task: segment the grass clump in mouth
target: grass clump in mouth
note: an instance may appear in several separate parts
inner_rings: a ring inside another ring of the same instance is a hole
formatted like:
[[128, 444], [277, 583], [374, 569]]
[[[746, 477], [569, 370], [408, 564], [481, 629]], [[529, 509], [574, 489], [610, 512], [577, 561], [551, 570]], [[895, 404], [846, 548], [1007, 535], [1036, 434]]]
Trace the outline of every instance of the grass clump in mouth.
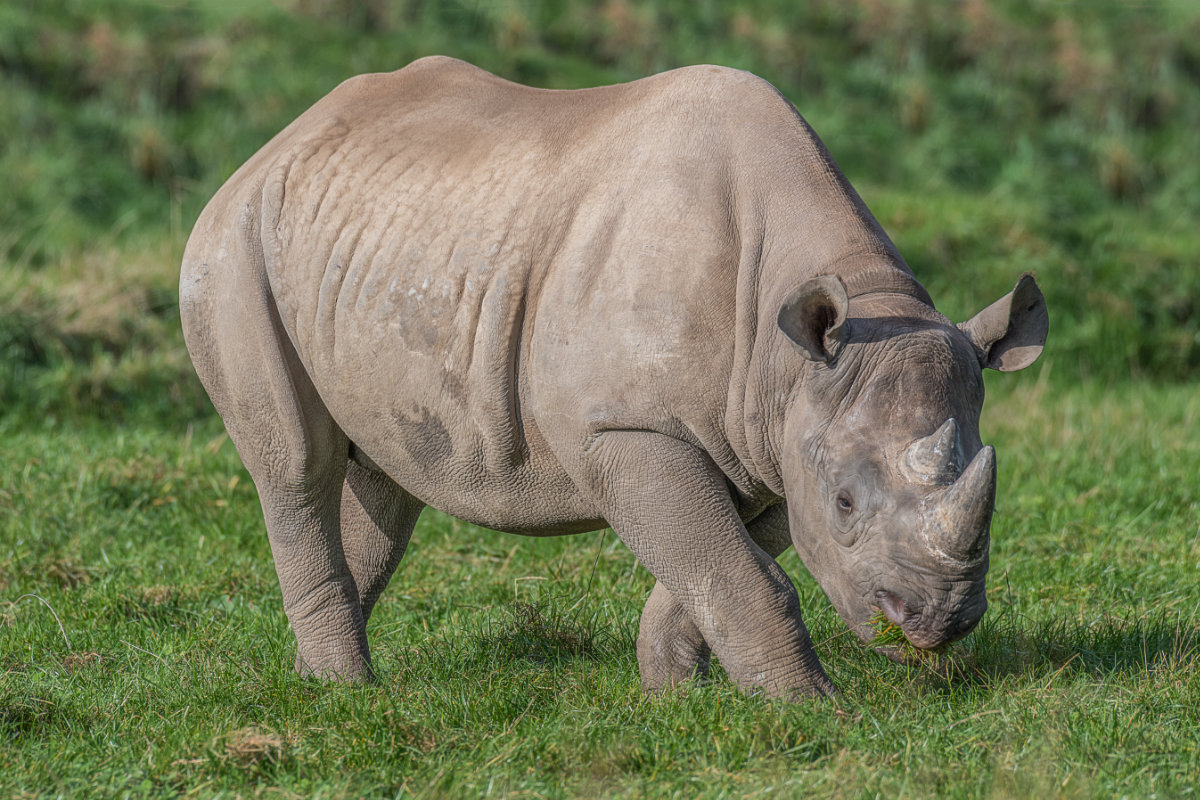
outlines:
[[880, 610], [868, 621], [876, 633], [867, 646], [897, 663], [911, 667], [918, 667], [945, 681], [952, 681], [964, 678], [976, 671], [971, 654], [951, 651], [951, 645], [945, 644], [930, 649], [918, 648], [908, 640], [899, 625], [886, 618]]
[[868, 622], [875, 631], [875, 635], [869, 643], [868, 647], [892, 647], [915, 654], [920, 651], [910, 643], [899, 626], [887, 618], [882, 611], [877, 611]]
[[878, 611], [868, 622], [876, 632], [868, 646], [877, 650], [897, 662], [912, 665], [917, 664], [933, 668], [940, 672], [951, 660], [946, 654], [945, 644], [932, 649], [918, 648], [910, 642], [899, 625], [886, 618], [882, 611]]

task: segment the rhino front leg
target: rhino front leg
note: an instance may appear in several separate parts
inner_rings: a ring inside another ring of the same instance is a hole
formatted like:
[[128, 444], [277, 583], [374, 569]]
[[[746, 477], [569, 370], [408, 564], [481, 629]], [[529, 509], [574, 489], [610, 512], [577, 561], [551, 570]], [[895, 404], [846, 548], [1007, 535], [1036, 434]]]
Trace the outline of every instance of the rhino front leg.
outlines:
[[801, 617], [796, 592], [784, 571], [753, 541], [737, 515], [722, 476], [706, 453], [685, 442], [661, 434], [633, 431], [610, 431], [597, 434], [584, 459], [584, 480], [614, 530], [685, 611], [732, 678], [742, 688], [764, 690], [769, 696], [826, 695], [834, 691], [816, 656]]
[[[704, 676], [708, 670], [711, 650], [688, 612], [661, 583], [656, 582], [643, 610], [637, 644], [637, 655], [642, 678], [643, 691], [659, 691], [677, 685], [695, 676]], [[750, 537], [768, 555], [775, 559], [790, 546], [786, 507], [781, 503], [767, 509], [745, 526]]]
[[359, 604], [364, 623], [368, 620], [375, 604], [403, 556], [417, 520], [424, 506], [421, 502], [398, 485], [385, 473], [349, 460], [341, 500], [341, 538], [346, 560], [358, 592]]

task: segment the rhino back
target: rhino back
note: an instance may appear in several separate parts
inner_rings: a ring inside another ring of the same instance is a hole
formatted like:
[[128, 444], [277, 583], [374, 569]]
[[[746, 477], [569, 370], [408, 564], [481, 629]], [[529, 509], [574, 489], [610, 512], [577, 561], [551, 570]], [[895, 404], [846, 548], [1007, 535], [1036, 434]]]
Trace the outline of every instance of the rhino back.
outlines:
[[[814, 153], [807, 129], [764, 81], [742, 73], [710, 67], [690, 68], [619, 86], [564, 92], [522, 88], [456, 60], [423, 59], [398, 72], [351, 79], [310, 109], [235, 175], [240, 197], [259, 192], [264, 268], [284, 326], [324, 402], [352, 441], [391, 476], [431, 506], [492, 527], [515, 530], [587, 529], [601, 523], [572, 480], [572, 454], [605, 428], [652, 430], [695, 441], [735, 472], [723, 419], [737, 369], [754, 331], [758, 263], [780, 204], [789, 202], [788, 170]], [[731, 141], [749, 128], [739, 103], [791, 130], [759, 130], [761, 141]], [[799, 198], [813, 219], [839, 211]], [[852, 226], [833, 241], [843, 248], [862, 226]], [[808, 235], [812, 247], [825, 247], [824, 237]], [[764, 174], [779, 187], [759, 185]]]

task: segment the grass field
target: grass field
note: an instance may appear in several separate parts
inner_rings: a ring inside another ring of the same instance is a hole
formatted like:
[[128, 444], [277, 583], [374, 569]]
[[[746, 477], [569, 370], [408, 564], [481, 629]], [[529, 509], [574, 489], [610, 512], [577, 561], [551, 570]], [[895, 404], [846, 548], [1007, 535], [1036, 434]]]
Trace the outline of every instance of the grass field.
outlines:
[[[46, 0], [0, 6], [0, 309], [0, 797], [1183, 797], [1200, 787], [1200, 272], [1200, 173], [1193, 140], [1200, 125], [1200, 16], [1188, 2], [1066, 4], [1031, 1], [753, 2], [479, 2]], [[811, 120], [945, 313], [962, 320], [1034, 269], [1051, 306], [1051, 340], [1042, 361], [1022, 374], [990, 375], [981, 432], [997, 449], [1000, 473], [987, 616], [941, 661], [901, 667], [857, 645], [793, 553], [784, 556], [825, 666], [843, 694], [834, 702], [785, 704], [739, 694], [718, 670], [710, 684], [651, 698], [640, 693], [632, 640], [651, 579], [610, 532], [539, 541], [484, 531], [428, 510], [369, 627], [380, 683], [347, 689], [299, 679], [254, 489], [191, 371], [177, 326], [176, 270], [190, 223], [220, 181], [283, 123], [349, 74], [398, 66], [430, 51], [462, 56], [517, 79], [563, 87], [622, 80], [684, 63], [711, 61], [752, 69], [777, 83]]]
[[503, 797], [524, 796], [718, 797], [723, 796], [1187, 796], [1200, 784], [1200, 621], [1196, 618], [1200, 512], [1193, 487], [1200, 470], [1200, 441], [1182, 434], [1200, 422], [1200, 397], [1189, 388], [1079, 386], [1062, 391], [1032, 375], [1021, 383], [996, 381], [984, 428], [1001, 453], [1000, 507], [994, 523], [990, 613], [944, 664], [900, 667], [855, 644], [793, 554], [783, 560], [797, 583], [821, 657], [843, 694], [837, 702], [786, 704], [741, 695], [724, 680], [663, 697], [641, 696], [633, 648], [638, 612], [652, 580], [610, 533], [536, 541], [482, 531], [429, 511], [370, 626], [381, 683], [367, 688], [332, 687], [300, 680], [290, 670], [292, 647], [253, 490], [221, 428], [212, 419], [186, 430], [146, 425], [117, 432], [98, 424], [69, 429], [0, 428], [11, 468], [0, 477], [0, 588], [8, 601], [0, 610], [0, 794], [210, 795]]

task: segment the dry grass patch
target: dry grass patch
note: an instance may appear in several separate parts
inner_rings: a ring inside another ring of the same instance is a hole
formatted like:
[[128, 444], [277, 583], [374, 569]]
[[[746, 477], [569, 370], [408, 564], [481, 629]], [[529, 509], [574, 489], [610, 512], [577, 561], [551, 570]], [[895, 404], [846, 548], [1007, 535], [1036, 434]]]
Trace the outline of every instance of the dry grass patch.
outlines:
[[61, 663], [65, 671], [72, 674], [92, 668], [100, 666], [105, 660], [99, 653], [92, 651], [84, 652], [72, 652], [64, 656]]
[[277, 764], [283, 759], [287, 746], [295, 742], [287, 740], [278, 734], [255, 727], [249, 727], [234, 730], [226, 736], [222, 752], [226, 760], [242, 767], [250, 767], [266, 762]]

